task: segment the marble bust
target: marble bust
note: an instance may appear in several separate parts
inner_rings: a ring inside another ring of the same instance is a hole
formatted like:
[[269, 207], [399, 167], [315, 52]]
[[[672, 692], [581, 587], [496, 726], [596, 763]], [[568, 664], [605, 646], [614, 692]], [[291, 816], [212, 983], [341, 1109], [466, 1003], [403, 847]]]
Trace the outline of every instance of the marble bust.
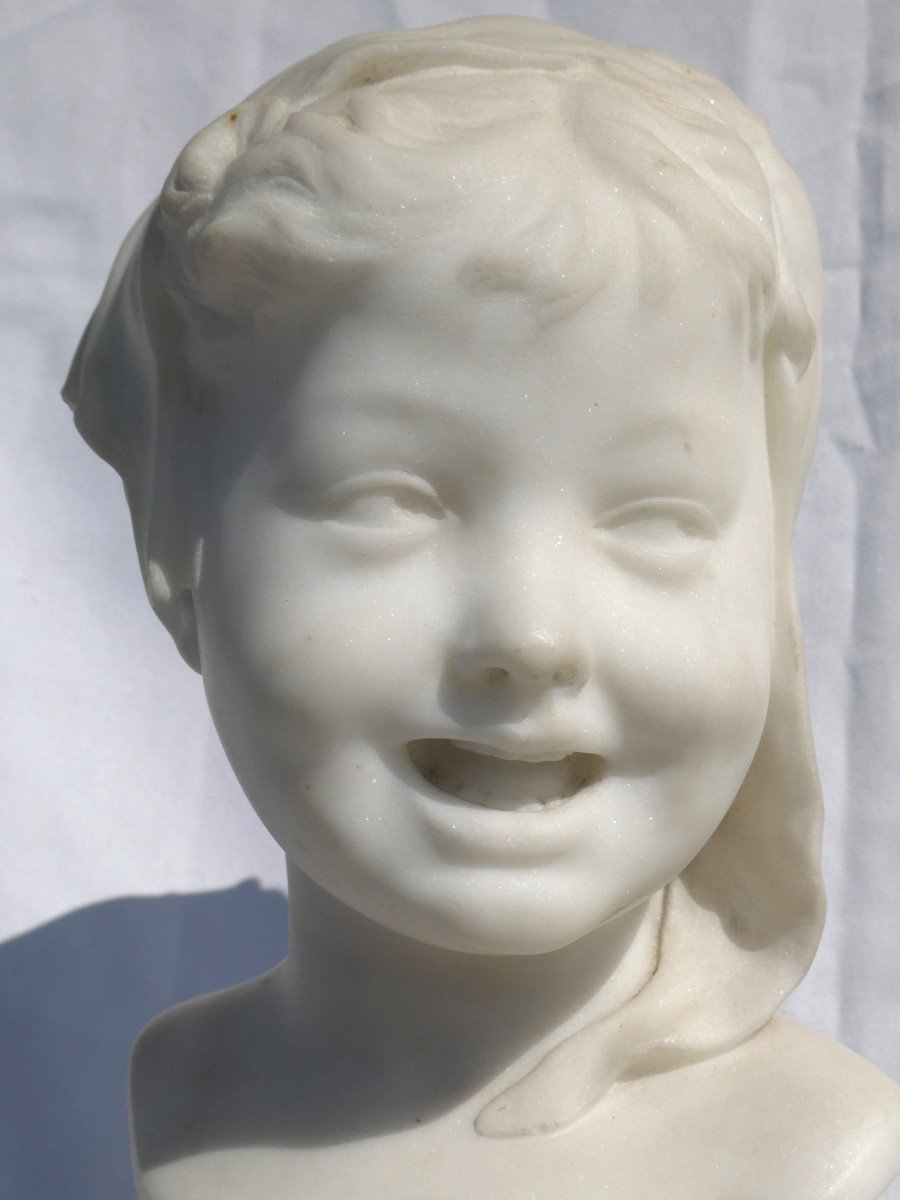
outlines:
[[900, 1089], [851, 1052], [774, 1014], [808, 968], [821, 932], [820, 797], [809, 728], [792, 566], [792, 528], [812, 447], [818, 406], [822, 278], [815, 226], [805, 193], [758, 118], [718, 81], [655, 53], [612, 46], [538, 20], [499, 16], [344, 41], [283, 73], [197, 135], [124, 245], [64, 388], [84, 438], [123, 475], [148, 599], [203, 682], [221, 742], [250, 801], [287, 856], [291, 926], [286, 960], [266, 976], [161, 1014], [139, 1038], [131, 1078], [134, 1166], [142, 1200], [558, 1198], [569, 1200], [874, 1200], [900, 1170]]

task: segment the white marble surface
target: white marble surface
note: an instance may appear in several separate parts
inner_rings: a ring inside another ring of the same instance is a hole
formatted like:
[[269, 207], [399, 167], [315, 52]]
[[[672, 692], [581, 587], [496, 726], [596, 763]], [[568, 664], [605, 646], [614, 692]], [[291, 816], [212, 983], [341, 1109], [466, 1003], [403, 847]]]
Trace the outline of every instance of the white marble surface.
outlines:
[[[7, 354], [7, 588], [13, 616], [5, 622], [4, 667], [16, 681], [3, 732], [10, 777], [4, 801], [13, 853], [5, 867], [3, 911], [9, 943], [5, 1003], [27, 1031], [76, 1011], [82, 1048], [121, 1016], [123, 1024], [181, 994], [188, 969], [179, 950], [190, 908], [172, 908], [145, 977], [124, 974], [116, 936], [135, 936], [116, 898], [226, 889], [249, 874], [275, 886], [282, 864], [247, 813], [208, 730], [199, 693], [143, 607], [115, 478], [85, 456], [53, 395], [114, 248], [188, 133], [260, 79], [329, 40], [376, 24], [372, 6], [347, 5], [302, 16], [277, 3], [260, 8], [248, 26], [246, 13], [196, 4], [138, 13], [122, 5], [9, 5], [2, 17], [9, 152], [3, 310]], [[702, 5], [531, 5], [514, 10], [554, 18], [617, 40], [651, 43], [717, 73], [770, 118], [777, 139], [808, 185], [819, 217], [829, 289], [824, 429], [800, 528], [799, 561], [814, 721], [826, 792], [826, 870], [832, 902], [831, 922], [814, 973], [792, 1002], [792, 1012], [896, 1074], [897, 935], [880, 916], [897, 910], [896, 701], [897, 550], [890, 517], [896, 506], [897, 422], [891, 403], [895, 374], [895, 215], [879, 198], [890, 179], [896, 15], [886, 2], [822, 11], [819, 5], [749, 5], [711, 16]], [[110, 1155], [83, 1154], [75, 1112], [85, 1111], [82, 1086], [33, 1055], [25, 1055], [17, 1104], [24, 1127], [9, 1126], [10, 1178], [32, 1197], [107, 1193], [119, 1134], [109, 1135]], [[382, 23], [422, 23], [476, 12], [479, 8], [437, 4], [384, 6]], [[63, 945], [83, 944], [76, 960], [41, 958], [43, 922], [63, 918]], [[86, 1107], [92, 1139], [122, 1104], [118, 1098]], [[220, 909], [246, 923], [251, 939], [263, 900]], [[62, 980], [66, 1006], [51, 1000], [53, 975]], [[76, 909], [106, 901], [115, 907], [71, 916]]]

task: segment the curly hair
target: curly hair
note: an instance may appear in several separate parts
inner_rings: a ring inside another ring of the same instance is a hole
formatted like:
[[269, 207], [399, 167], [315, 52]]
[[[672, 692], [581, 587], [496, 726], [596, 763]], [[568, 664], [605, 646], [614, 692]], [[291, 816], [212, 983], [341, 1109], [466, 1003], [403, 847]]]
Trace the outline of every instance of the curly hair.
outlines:
[[[439, 27], [350, 38], [283, 73], [198, 133], [179, 156], [164, 188], [114, 268], [107, 294], [131, 292], [130, 329], [137, 359], [149, 356], [157, 366], [144, 402], [152, 406], [176, 397], [195, 403], [231, 368], [243, 342], [260, 342], [318, 311], [392, 255], [423, 251], [454, 237], [466, 247], [459, 271], [468, 286], [511, 290], [535, 298], [547, 320], [586, 299], [616, 275], [628, 274], [641, 304], [664, 298], [698, 241], [718, 248], [735, 273], [752, 352], [763, 346], [783, 350], [801, 375], [812, 353], [821, 299], [818, 249], [803, 190], [771, 142], [764, 122], [715, 79], [656, 53], [611, 45], [541, 22], [518, 18], [484, 18]], [[121, 445], [123, 395], [110, 395], [91, 374], [88, 350], [101, 354], [107, 303], [102, 302], [64, 389], [86, 438], [127, 477], [135, 449]]]

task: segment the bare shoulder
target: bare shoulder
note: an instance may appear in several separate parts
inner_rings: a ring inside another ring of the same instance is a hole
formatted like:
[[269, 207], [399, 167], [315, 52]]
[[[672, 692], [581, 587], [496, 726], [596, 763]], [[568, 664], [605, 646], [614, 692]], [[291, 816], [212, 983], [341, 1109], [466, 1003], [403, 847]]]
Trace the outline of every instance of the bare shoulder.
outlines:
[[730, 1055], [723, 1056], [723, 1066], [731, 1059], [740, 1060], [741, 1089], [746, 1105], [760, 1109], [754, 1114], [756, 1126], [768, 1142], [770, 1159], [782, 1158], [785, 1175], [808, 1172], [805, 1183], [796, 1182], [801, 1194], [828, 1200], [875, 1200], [900, 1172], [900, 1087], [853, 1051], [780, 1016]]
[[236, 987], [188, 1001], [159, 1014], [141, 1033], [132, 1052], [130, 1071], [130, 1108], [134, 1154], [141, 1171], [188, 1152], [206, 1140], [209, 1125], [222, 1120], [222, 1098], [230, 1094], [242, 1066], [233, 1050], [252, 1046], [253, 1034], [248, 1022], [248, 1013], [257, 1011], [267, 983], [265, 976]]

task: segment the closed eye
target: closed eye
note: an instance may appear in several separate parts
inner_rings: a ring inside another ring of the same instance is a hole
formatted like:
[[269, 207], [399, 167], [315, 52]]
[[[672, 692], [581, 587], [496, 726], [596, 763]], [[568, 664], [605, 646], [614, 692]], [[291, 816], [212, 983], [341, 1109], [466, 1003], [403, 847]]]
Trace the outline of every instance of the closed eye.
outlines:
[[422, 478], [399, 473], [375, 473], [355, 477], [329, 488], [323, 499], [322, 514], [325, 519], [358, 531], [401, 536], [426, 531], [446, 516], [446, 512], [433, 488]]
[[598, 523], [598, 529], [634, 551], [673, 556], [692, 554], [705, 548], [717, 531], [715, 520], [709, 510], [698, 502], [678, 498], [656, 497], [629, 503], [604, 513]]

